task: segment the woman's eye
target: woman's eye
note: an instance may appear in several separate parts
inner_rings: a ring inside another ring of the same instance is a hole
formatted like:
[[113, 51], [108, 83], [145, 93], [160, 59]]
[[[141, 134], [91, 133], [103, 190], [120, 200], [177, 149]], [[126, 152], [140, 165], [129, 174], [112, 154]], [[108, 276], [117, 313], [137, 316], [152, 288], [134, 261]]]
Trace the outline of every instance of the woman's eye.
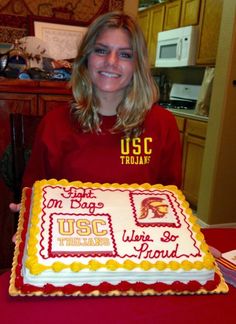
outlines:
[[[129, 60], [131, 60], [133, 57], [133, 53], [130, 51], [117, 51], [115, 55], [118, 55], [116, 56], [122, 59]], [[108, 55], [113, 52], [108, 48], [99, 47], [95, 47], [94, 49], [94, 53], [100, 56], [104, 56]]]
[[133, 54], [130, 52], [120, 52], [120, 57], [124, 59], [132, 59], [133, 58]]
[[103, 48], [94, 48], [94, 53], [100, 55], [106, 55], [108, 52], [109, 51]]

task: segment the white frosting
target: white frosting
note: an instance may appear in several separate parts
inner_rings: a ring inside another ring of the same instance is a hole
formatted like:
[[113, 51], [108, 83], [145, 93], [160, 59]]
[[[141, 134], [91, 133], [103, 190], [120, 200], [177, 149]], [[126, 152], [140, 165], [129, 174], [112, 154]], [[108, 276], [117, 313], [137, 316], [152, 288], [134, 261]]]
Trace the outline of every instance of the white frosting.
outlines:
[[187, 283], [192, 280], [198, 280], [201, 284], [205, 284], [207, 280], [212, 280], [212, 273], [208, 271], [204, 270], [199, 271], [193, 270], [184, 272], [180, 270], [174, 272], [165, 270], [160, 272], [157, 272], [153, 270], [145, 271], [138, 269], [131, 271], [126, 271], [119, 269], [117, 271], [113, 272], [105, 270], [90, 271], [88, 270], [81, 270], [79, 274], [68, 270], [68, 269], [63, 270], [59, 273], [56, 273], [49, 270], [44, 271], [43, 275], [35, 276], [31, 274], [28, 269], [25, 269], [24, 278], [25, 278], [24, 282], [42, 287], [43, 285], [48, 283], [53, 284], [56, 286], [63, 286], [66, 284], [73, 284], [79, 286], [86, 283], [96, 286], [102, 282], [106, 282], [110, 283], [114, 285], [118, 284], [122, 281], [127, 281], [130, 283], [142, 282], [146, 284], [153, 284], [157, 282], [163, 282], [167, 284], [171, 284], [177, 280], [182, 282]]

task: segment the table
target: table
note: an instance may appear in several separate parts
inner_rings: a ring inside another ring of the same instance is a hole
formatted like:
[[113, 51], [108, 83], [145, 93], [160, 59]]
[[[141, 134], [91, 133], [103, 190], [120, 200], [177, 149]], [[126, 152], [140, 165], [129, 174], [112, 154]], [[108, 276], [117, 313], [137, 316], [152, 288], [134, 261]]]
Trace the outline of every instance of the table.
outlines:
[[[91, 324], [104, 324], [108, 323], [115, 324], [153, 324], [151, 323], [165, 324], [174, 323], [172, 324], [185, 323], [194, 324], [219, 323], [223, 324], [235, 323], [236, 314], [235, 310], [236, 304], [236, 288], [230, 285], [228, 294], [217, 294], [177, 296], [158, 296], [136, 297], [88, 297], [84, 298], [72, 297], [9, 297], [8, 291], [10, 272], [6, 272], [0, 276], [0, 322], [3, 324], [23, 323], [42, 324], [52, 323], [61, 324], [78, 324], [82, 323]], [[202, 229], [208, 244], [217, 248], [223, 252], [225, 252], [236, 248], [236, 228], [231, 228], [217, 229]]]

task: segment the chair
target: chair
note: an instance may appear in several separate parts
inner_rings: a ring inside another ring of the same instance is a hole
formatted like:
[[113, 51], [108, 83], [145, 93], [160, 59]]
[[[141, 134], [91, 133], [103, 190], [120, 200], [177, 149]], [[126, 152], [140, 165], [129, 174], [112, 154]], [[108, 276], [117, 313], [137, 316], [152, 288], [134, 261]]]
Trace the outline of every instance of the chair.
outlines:
[[42, 116], [25, 115], [18, 113], [10, 113], [10, 119], [11, 139], [12, 161], [12, 188], [14, 196], [14, 199], [16, 202], [20, 201], [21, 195], [22, 183], [22, 179], [27, 162], [30, 156], [35, 134], [37, 126], [42, 118]]
[[[13, 194], [13, 202], [20, 202], [21, 197], [22, 185], [22, 179], [27, 162], [30, 156], [35, 134], [37, 126], [42, 118], [42, 116], [25, 115], [18, 113], [10, 113], [9, 117], [10, 129], [10, 142], [0, 159], [0, 178], [10, 190]], [[16, 229], [18, 221], [18, 215], [16, 212], [14, 219], [14, 228]]]

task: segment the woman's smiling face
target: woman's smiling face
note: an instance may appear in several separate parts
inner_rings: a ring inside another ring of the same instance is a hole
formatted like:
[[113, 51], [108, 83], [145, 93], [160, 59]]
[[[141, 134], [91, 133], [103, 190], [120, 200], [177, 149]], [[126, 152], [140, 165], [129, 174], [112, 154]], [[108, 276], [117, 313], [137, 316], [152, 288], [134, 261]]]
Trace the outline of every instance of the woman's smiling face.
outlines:
[[98, 96], [104, 94], [118, 94], [122, 95], [127, 87], [130, 83], [133, 77], [135, 60], [133, 51], [131, 47], [129, 33], [125, 30], [121, 28], [108, 28], [103, 30], [97, 38], [92, 52], [88, 58], [88, 70], [94, 87]]

